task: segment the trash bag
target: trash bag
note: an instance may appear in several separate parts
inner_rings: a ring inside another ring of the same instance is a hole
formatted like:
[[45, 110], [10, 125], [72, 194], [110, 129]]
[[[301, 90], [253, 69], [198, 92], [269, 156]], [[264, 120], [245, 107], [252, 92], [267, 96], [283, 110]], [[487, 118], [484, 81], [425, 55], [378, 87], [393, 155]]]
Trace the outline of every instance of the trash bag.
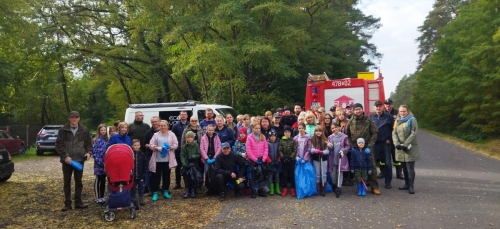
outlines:
[[190, 181], [194, 186], [194, 188], [198, 188], [202, 187], [203, 182], [203, 178], [202, 175], [195, 166], [190, 166], [189, 171], [188, 169], [188, 173], [190, 180]]
[[216, 177], [217, 175], [215, 167], [215, 163], [213, 163], [208, 166], [207, 175], [206, 174], [207, 181], [206, 185], [209, 190], [217, 190], [216, 181]]
[[257, 165], [256, 163], [253, 167], [253, 172], [254, 180], [257, 182], [265, 181], [267, 178], [267, 172], [262, 165]]
[[327, 182], [326, 184], [325, 191], [328, 193], [333, 193], [333, 190], [330, 184], [330, 183]]
[[309, 196], [313, 196], [317, 194], [316, 183], [316, 177], [314, 168], [310, 162], [301, 163], [302, 159], [296, 160], [295, 171], [295, 177], [296, 189], [297, 199], [301, 199]]
[[265, 165], [265, 167], [267, 171], [267, 172], [272, 173], [278, 172], [279, 170], [279, 164], [275, 163], [276, 164], [269, 164]]

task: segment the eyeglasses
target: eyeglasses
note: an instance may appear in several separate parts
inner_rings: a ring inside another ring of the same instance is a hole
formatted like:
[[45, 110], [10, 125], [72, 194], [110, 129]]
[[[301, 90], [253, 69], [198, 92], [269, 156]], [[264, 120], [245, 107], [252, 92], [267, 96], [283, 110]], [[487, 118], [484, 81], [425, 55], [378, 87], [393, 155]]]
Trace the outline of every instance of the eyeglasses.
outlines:
[[190, 122], [198, 122], [198, 120], [190, 120]]

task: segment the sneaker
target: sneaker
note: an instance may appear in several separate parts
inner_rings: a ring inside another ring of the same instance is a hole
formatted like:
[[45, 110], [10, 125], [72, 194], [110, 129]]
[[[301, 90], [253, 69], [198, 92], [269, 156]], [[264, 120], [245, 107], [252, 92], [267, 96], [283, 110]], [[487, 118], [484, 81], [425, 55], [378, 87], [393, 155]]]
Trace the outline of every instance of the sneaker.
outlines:
[[385, 187], [385, 189], [391, 189], [392, 188], [391, 184], [386, 184]]
[[163, 192], [164, 198], [169, 199], [173, 198], [170, 196], [172, 195], [170, 195], [168, 190], [164, 190]]

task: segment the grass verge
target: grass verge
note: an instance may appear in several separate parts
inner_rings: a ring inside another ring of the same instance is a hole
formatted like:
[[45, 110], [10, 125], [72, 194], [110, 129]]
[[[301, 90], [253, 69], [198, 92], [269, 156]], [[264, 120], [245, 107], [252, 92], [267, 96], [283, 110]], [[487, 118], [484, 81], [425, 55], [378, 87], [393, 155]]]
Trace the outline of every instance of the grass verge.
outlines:
[[25, 153], [26, 154], [18, 155], [20, 154], [12, 156], [12, 160], [15, 164], [16, 163], [24, 161], [36, 160], [45, 159], [49, 157], [53, 157], [57, 155], [56, 153], [47, 152], [42, 156], [37, 156], [36, 154], [36, 150], [34, 147], [30, 147]]
[[480, 153], [486, 156], [494, 158], [498, 160], [500, 160], [500, 139], [489, 140], [481, 143], [474, 143], [463, 140], [455, 137], [438, 132], [426, 129], [422, 129], [424, 130], [428, 133], [439, 137], [463, 147]]

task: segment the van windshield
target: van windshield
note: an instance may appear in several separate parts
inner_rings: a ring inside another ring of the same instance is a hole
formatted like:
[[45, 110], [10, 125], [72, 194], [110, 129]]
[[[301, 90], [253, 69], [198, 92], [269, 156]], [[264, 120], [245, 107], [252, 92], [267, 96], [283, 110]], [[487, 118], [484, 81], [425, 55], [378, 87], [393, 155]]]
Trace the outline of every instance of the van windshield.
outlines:
[[239, 113], [235, 110], [231, 108], [219, 108], [217, 109], [216, 110], [216, 111], [225, 117], [228, 113], [232, 115], [234, 119], [235, 118], [236, 120], [236, 117]]

